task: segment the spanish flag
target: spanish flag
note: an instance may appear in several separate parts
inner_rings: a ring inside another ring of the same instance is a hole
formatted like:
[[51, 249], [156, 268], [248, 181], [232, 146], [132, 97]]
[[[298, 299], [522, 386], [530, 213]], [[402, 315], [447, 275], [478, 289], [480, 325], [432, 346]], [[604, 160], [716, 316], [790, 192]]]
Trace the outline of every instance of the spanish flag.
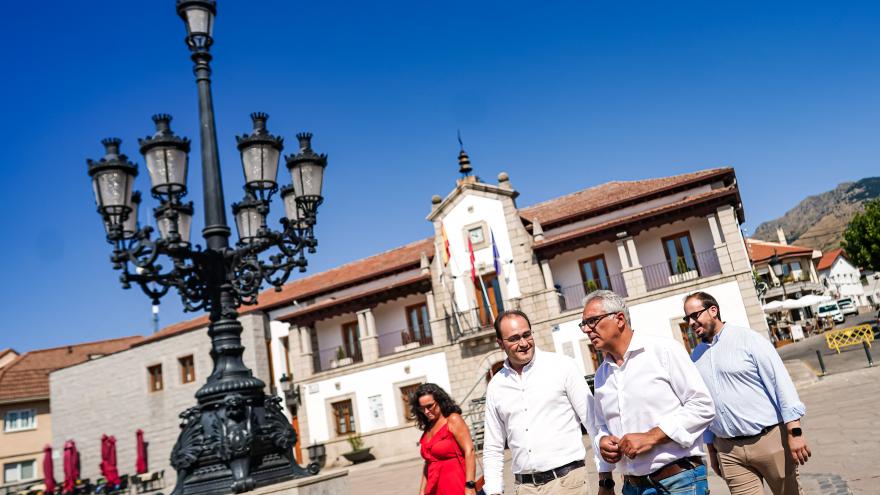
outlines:
[[445, 230], [445, 227], [441, 221], [441, 231], [442, 245], [443, 243], [442, 250], [442, 258], [444, 266], [449, 263], [450, 255], [450, 247], [448, 237]]

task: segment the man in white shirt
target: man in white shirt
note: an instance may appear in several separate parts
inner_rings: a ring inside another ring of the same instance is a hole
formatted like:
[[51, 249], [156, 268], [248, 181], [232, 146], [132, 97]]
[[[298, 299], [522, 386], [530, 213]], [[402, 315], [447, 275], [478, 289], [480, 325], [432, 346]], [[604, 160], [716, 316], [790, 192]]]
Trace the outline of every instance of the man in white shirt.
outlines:
[[517, 495], [548, 494], [583, 495], [586, 491], [585, 449], [579, 424], [583, 424], [591, 434], [593, 430], [593, 401], [588, 387], [575, 362], [569, 357], [550, 352], [539, 351], [535, 345], [528, 317], [522, 311], [510, 310], [501, 313], [494, 322], [498, 344], [507, 356], [503, 366], [492, 378], [487, 388], [483, 453], [484, 492], [491, 495], [503, 493], [503, 469], [505, 440], [510, 448]]
[[707, 388], [681, 344], [672, 339], [646, 335], [632, 330], [628, 311], [624, 299], [611, 291], [599, 290], [586, 296], [581, 328], [588, 336], [593, 346], [606, 354], [595, 376], [595, 392], [596, 442], [602, 458], [600, 465], [600, 494], [613, 493], [612, 470], [616, 467], [624, 476], [623, 495], [652, 495], [685, 490], [694, 495], [708, 494], [707, 472], [702, 460], [701, 436], [716, 414]]

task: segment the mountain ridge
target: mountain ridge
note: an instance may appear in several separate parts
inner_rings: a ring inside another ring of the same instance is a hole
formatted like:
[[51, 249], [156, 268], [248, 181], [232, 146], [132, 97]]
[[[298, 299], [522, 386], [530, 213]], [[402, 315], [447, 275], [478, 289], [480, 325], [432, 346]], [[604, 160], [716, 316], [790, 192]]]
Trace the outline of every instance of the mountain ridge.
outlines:
[[754, 231], [752, 238], [769, 241], [777, 241], [776, 227], [782, 227], [789, 243], [826, 251], [840, 247], [844, 230], [854, 215], [861, 210], [865, 202], [880, 196], [880, 177], [868, 177], [857, 181], [840, 183], [834, 189], [819, 194], [807, 196], [781, 217], [761, 223]]

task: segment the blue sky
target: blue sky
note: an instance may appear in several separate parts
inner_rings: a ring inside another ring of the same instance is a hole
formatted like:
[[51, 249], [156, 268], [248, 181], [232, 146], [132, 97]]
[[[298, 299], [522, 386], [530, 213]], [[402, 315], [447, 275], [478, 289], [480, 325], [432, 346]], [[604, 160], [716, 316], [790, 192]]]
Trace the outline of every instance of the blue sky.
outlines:
[[[803, 197], [833, 188], [837, 183], [877, 175], [880, 87], [878, 8], [875, 3], [807, 2], [425, 2], [248, 2], [221, 0], [215, 31], [214, 94], [227, 203], [241, 199], [242, 175], [233, 136], [250, 130], [249, 112], [268, 111], [270, 130], [285, 137], [290, 151], [300, 130], [315, 132], [314, 147], [330, 156], [318, 229], [319, 252], [310, 258], [311, 273], [431, 235], [427, 215], [432, 194], [447, 195], [457, 176], [456, 129], [460, 129], [477, 174], [489, 181], [507, 170], [524, 206], [607, 181], [663, 176], [726, 165], [735, 166], [745, 206], [748, 230], [785, 212]], [[122, 291], [111, 268], [84, 161], [102, 156], [101, 137], [122, 137], [124, 151], [141, 166], [137, 186], [146, 191], [148, 180], [135, 140], [152, 132], [151, 114], [172, 113], [174, 130], [197, 141], [197, 98], [181, 22], [171, 1], [11, 2], [0, 20], [0, 39], [4, 47], [0, 91], [3, 101], [0, 196], [4, 213], [0, 267], [7, 281], [2, 284], [0, 346], [23, 350], [151, 332], [149, 301], [137, 290]], [[202, 216], [198, 152], [192, 154], [189, 183], [199, 232]], [[162, 325], [188, 318], [174, 296], [163, 299]]]

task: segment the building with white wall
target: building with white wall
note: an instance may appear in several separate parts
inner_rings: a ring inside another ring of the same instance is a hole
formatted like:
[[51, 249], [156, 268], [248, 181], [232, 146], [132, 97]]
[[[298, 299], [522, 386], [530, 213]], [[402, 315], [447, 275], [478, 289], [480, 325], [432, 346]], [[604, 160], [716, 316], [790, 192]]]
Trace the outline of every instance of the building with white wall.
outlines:
[[824, 254], [819, 261], [817, 267], [818, 276], [826, 288], [827, 294], [837, 299], [850, 297], [855, 301], [857, 306], [870, 307], [876, 302], [869, 299], [862, 282], [862, 274], [858, 267], [852, 264], [846, 256], [842, 248], [838, 248]]
[[[377, 458], [417, 453], [418, 432], [406, 408], [407, 395], [419, 384], [433, 381], [448, 390], [467, 412], [477, 411], [489, 377], [504, 362], [491, 323], [500, 310], [518, 308], [530, 315], [538, 346], [575, 357], [586, 375], [593, 373], [599, 357], [578, 327], [584, 294], [598, 288], [611, 289], [627, 296], [635, 330], [674, 338], [690, 349], [696, 338], [682, 322], [683, 296], [695, 290], [707, 290], [720, 300], [727, 321], [768, 333], [755, 289], [748, 254], [739, 227], [745, 219], [733, 168], [718, 168], [669, 177], [602, 184], [525, 208], [516, 205], [518, 193], [507, 174], [501, 173], [493, 184], [466, 174], [445, 197], [434, 196], [425, 212], [434, 229], [434, 236], [291, 282], [281, 290], [262, 293], [256, 306], [242, 308], [247, 365], [286, 398], [301, 453], [312, 443], [326, 446], [328, 463], [339, 462], [351, 435], [359, 435]], [[204, 324], [181, 324], [161, 332], [152, 342], [58, 375], [58, 383], [86, 380], [112, 359], [126, 377], [136, 377], [129, 394], [148, 395], [141, 380], [149, 363], [198, 345], [198, 357], [207, 352], [209, 339], [198, 331]], [[143, 398], [114, 402], [132, 423], [143, 423]], [[117, 393], [107, 382], [79, 388], [83, 393], [103, 398]], [[183, 400], [169, 410], [176, 414], [184, 408]], [[177, 428], [170, 418], [160, 417], [161, 421]], [[167, 462], [164, 451], [153, 458]]]

